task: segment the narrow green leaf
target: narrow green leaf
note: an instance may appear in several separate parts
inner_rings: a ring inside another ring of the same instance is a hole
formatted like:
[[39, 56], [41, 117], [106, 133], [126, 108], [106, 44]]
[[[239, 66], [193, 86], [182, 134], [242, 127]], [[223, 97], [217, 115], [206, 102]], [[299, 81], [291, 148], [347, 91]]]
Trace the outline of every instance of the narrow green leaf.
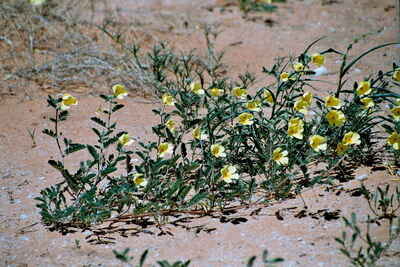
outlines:
[[91, 145], [87, 145], [87, 148], [89, 152], [94, 159], [94, 160], [98, 161], [96, 160], [99, 160], [99, 154], [98, 154], [96, 149], [92, 146]]
[[343, 74], [347, 73], [348, 70], [362, 58], [372, 52], [378, 49], [388, 46], [400, 44], [396, 42], [393, 43], [389, 43], [377, 46], [368, 50], [353, 60], [346, 66], [343, 68], [342, 73]]
[[66, 155], [71, 154], [75, 152], [79, 151], [86, 148], [86, 146], [82, 144], [69, 144], [69, 145], [66, 150], [65, 148], [65, 153]]
[[112, 112], [115, 112], [123, 108], [125, 106], [122, 104], [118, 104], [116, 105], [112, 108]]
[[57, 136], [55, 132], [49, 129], [44, 129], [42, 132], [42, 133], [54, 138], [58, 137]]
[[194, 196], [193, 197], [187, 204], [187, 207], [191, 207], [191, 206], [195, 205], [201, 201], [207, 198], [208, 197], [208, 193], [206, 192], [200, 192], [198, 193]]
[[96, 117], [91, 117], [90, 119], [96, 123], [104, 127], [105, 128], [107, 128], [107, 126], [106, 122], [105, 122], [102, 120]]
[[109, 167], [107, 168], [100, 173], [102, 174], [100, 175], [105, 176], [117, 170], [117, 168], [115, 167]]

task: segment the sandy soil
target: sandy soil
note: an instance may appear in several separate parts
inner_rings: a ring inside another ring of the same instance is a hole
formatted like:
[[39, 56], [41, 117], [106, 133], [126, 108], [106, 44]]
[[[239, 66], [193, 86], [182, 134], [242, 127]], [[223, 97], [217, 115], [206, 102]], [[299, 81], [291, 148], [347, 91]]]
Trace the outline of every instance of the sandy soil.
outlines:
[[[116, 244], [96, 244], [88, 242], [94, 238], [90, 230], [63, 235], [58, 232], [52, 232], [41, 224], [34, 199], [45, 186], [61, 181], [59, 175], [45, 163], [48, 159], [57, 156], [56, 145], [39, 132], [50, 125], [45, 119], [50, 115], [45, 102], [46, 93], [37, 88], [1, 98], [0, 110], [0, 266], [115, 266], [119, 264], [112, 253], [112, 249], [121, 250], [129, 246], [136, 263], [140, 255], [145, 249], [149, 249], [149, 263], [160, 259], [177, 260], [192, 259], [193, 266], [242, 266], [251, 255], [261, 255], [263, 249], [268, 249], [272, 256], [282, 256], [286, 261], [280, 266], [348, 266], [347, 260], [337, 251], [337, 245], [333, 238], [339, 236], [344, 227], [339, 219], [326, 220], [322, 213], [338, 211], [338, 216], [348, 216], [353, 212], [360, 214], [360, 220], [364, 222], [369, 211], [366, 202], [350, 193], [361, 184], [357, 179], [341, 184], [342, 189], [326, 191], [326, 187], [315, 188], [304, 193], [303, 197], [308, 207], [306, 214], [315, 213], [302, 219], [295, 216], [305, 207], [300, 197], [260, 209], [257, 215], [250, 215], [253, 210], [243, 210], [233, 215], [224, 215], [230, 218], [244, 218], [241, 224], [221, 223], [221, 216], [197, 218], [193, 217], [185, 218], [191, 222], [170, 224], [160, 229], [151, 226], [143, 233], [137, 234], [134, 229], [108, 235]], [[140, 20], [142, 29], [156, 39], [168, 39], [176, 48], [187, 50], [193, 48], [204, 49], [205, 43], [198, 26], [204, 22], [220, 24], [221, 33], [217, 41], [217, 49], [226, 49], [225, 63], [229, 66], [228, 74], [232, 76], [248, 70], [256, 73], [260, 83], [264, 79], [260, 72], [261, 66], [271, 66], [275, 57], [299, 54], [311, 41], [323, 36], [328, 36], [316, 46], [314, 51], [324, 50], [330, 47], [343, 51], [351, 41], [358, 39], [352, 52], [353, 57], [375, 45], [394, 41], [396, 37], [394, 1], [386, 0], [325, 1], [309, 0], [299, 1], [291, 0], [279, 5], [278, 11], [271, 14], [250, 14], [245, 18], [230, 1], [148, 0], [114, 0], [113, 4], [120, 7], [125, 20]], [[151, 125], [156, 121], [150, 110], [155, 106], [143, 99], [132, 97], [122, 101], [128, 106], [120, 112], [119, 126], [144, 140], [151, 138]], [[79, 97], [80, 104], [72, 110], [70, 119], [63, 131], [78, 141], [92, 143], [95, 139], [89, 130], [90, 123], [89, 118], [96, 110], [100, 101], [86, 92]], [[354, 80], [382, 69], [389, 69], [399, 52], [399, 48], [389, 48], [376, 52], [354, 67]], [[389, 183], [396, 184], [393, 177], [385, 171], [374, 171], [370, 168], [362, 168], [354, 171], [354, 177], [368, 173], [365, 183], [369, 188]], [[386, 266], [400, 266], [400, 239], [394, 243], [394, 249], [380, 264]], [[372, 228], [374, 238], [384, 240], [386, 233], [386, 226], [377, 227]], [[328, 58], [327, 66], [333, 73], [339, 67], [336, 57]], [[27, 131], [36, 129], [35, 147]], [[323, 94], [331, 88], [322, 88], [314, 93]], [[132, 225], [121, 225], [120, 229], [131, 229]], [[75, 240], [80, 240], [80, 248], [76, 247]], [[34, 100], [26, 100], [26, 92]], [[282, 218], [276, 216], [277, 210]]]

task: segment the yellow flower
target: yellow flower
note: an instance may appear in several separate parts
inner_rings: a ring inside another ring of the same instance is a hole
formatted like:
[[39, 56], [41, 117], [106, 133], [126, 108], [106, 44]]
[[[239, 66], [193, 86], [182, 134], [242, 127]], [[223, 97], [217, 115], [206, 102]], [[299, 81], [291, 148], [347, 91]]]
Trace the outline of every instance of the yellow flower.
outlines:
[[248, 102], [243, 105], [249, 110], [252, 111], [259, 111], [262, 109], [260, 108], [261, 104], [259, 100], [254, 100], [249, 102]]
[[294, 105], [294, 109], [297, 111], [306, 115], [308, 112], [307, 108], [309, 107], [308, 103], [300, 98], [300, 99], [297, 100]]
[[144, 187], [146, 186], [148, 182], [147, 181], [144, 177], [144, 174], [140, 173], [136, 173], [138, 174], [135, 174], [133, 180], [136, 186]]
[[167, 93], [166, 93], [162, 96], [162, 100], [164, 104], [165, 105], [170, 106], [174, 106], [175, 104], [175, 100], [172, 95], [171, 95]]
[[172, 133], [174, 132], [176, 127], [176, 123], [175, 121], [170, 119], [171, 120], [168, 120], [165, 124], [165, 125]]
[[340, 109], [342, 104], [341, 105], [341, 101], [340, 99], [335, 97], [336, 96], [329, 96], [325, 97], [325, 105], [327, 108], [331, 108]]
[[305, 68], [303, 64], [299, 62], [297, 62], [293, 64], [293, 67], [296, 72], [300, 72], [304, 70], [304, 68]]
[[289, 136], [294, 137], [298, 139], [303, 139], [304, 123], [300, 118], [293, 118], [291, 119], [290, 119], [288, 127], [288, 132], [287, 132]]
[[363, 98], [359, 101], [364, 105], [363, 107], [364, 109], [368, 109], [374, 107], [375, 104], [372, 98], [365, 97], [367, 98]]
[[326, 117], [330, 126], [339, 126], [339, 127], [343, 125], [346, 120], [345, 116], [343, 113], [343, 112], [336, 110], [330, 110], [326, 116]]
[[245, 98], [247, 94], [247, 90], [245, 89], [239, 88], [241, 87], [236, 87], [232, 89], [232, 94], [236, 97], [242, 99], [244, 99]]
[[358, 133], [354, 132], [347, 132], [344, 136], [342, 140], [342, 144], [347, 146], [350, 145], [354, 144], [359, 145], [361, 143], [360, 136]]
[[272, 4], [272, 0], [259, 0], [255, 2], [262, 2], [268, 4]]
[[294, 108], [295, 110], [304, 114], [307, 114], [307, 108], [311, 105], [313, 97], [312, 93], [310, 92], [306, 92], [308, 93], [303, 94], [303, 96], [296, 101], [294, 105]]
[[370, 93], [371, 93], [372, 89], [369, 81], [361, 81], [357, 89], [356, 90], [357, 95], [362, 96], [362, 95], [366, 95]]
[[394, 72], [392, 77], [393, 79], [394, 80], [399, 82], [400, 80], [400, 69], [396, 69]]
[[348, 147], [348, 146], [342, 143], [338, 143], [335, 151], [338, 155], [342, 155], [343, 153], [347, 151]]
[[161, 143], [158, 147], [158, 156], [162, 158], [165, 158], [168, 154], [172, 154], [173, 152], [174, 147], [171, 143], [163, 142], [165, 143]]
[[389, 111], [391, 111], [391, 115], [392, 115], [395, 121], [399, 121], [400, 119], [400, 106], [397, 106], [393, 108]]
[[195, 128], [192, 132], [193, 139], [194, 138], [198, 140], [206, 140], [208, 137], [209, 136], [201, 132], [201, 128], [200, 127], [196, 127], [198, 128]]
[[270, 91], [266, 90], [264, 90], [263, 93], [263, 97], [268, 103], [273, 104], [274, 104], [274, 99]]
[[224, 182], [229, 183], [231, 183], [233, 179], [234, 180], [239, 178], [239, 176], [236, 172], [236, 167], [231, 165], [225, 165], [221, 170], [221, 177]]
[[37, 6], [41, 5], [47, 1], [45, 0], [30, 0], [30, 3], [35, 6]]
[[236, 118], [236, 120], [237, 122], [242, 125], [252, 125], [254, 123], [252, 119], [253, 119], [254, 116], [252, 114], [245, 112], [241, 114]]
[[313, 150], [317, 152], [321, 151], [322, 150], [326, 150], [327, 148], [327, 141], [325, 137], [318, 135], [314, 135], [309, 138], [309, 143]]
[[284, 82], [288, 81], [289, 79], [289, 73], [285, 72], [282, 72], [280, 75], [280, 80]]
[[203, 95], [204, 93], [204, 89], [203, 91], [202, 86], [200, 82], [193, 82], [190, 84], [190, 88], [192, 92], [198, 95]]
[[222, 89], [216, 88], [212, 88], [210, 91], [210, 95], [214, 97], [222, 96], [224, 94], [224, 90]]
[[211, 145], [211, 154], [216, 157], [218, 158], [221, 157], [226, 157], [225, 149], [222, 145], [218, 144], [215, 144]]
[[319, 67], [323, 65], [325, 60], [325, 59], [324, 55], [318, 54], [320, 53], [314, 53], [311, 57], [311, 62]]
[[288, 165], [289, 161], [288, 155], [288, 151], [284, 150], [283, 152], [281, 148], [276, 148], [273, 152], [273, 153], [272, 157], [275, 162], [279, 165]]
[[122, 146], [127, 146], [131, 145], [134, 141], [131, 139], [129, 134], [128, 133], [124, 133], [126, 134], [121, 135], [118, 140], [118, 143]]
[[307, 92], [303, 94], [302, 99], [304, 101], [309, 105], [313, 104], [312, 103], [313, 98], [313, 94], [311, 92]]
[[392, 145], [395, 150], [399, 150], [400, 148], [400, 136], [396, 131], [392, 133], [387, 139], [387, 143], [390, 145]]
[[112, 87], [112, 88], [114, 96], [118, 99], [123, 99], [126, 95], [127, 97], [128, 93], [127, 90], [126, 90], [124, 85], [118, 84], [117, 84]]
[[76, 98], [69, 94], [65, 93], [62, 95], [62, 99], [60, 107], [61, 110], [65, 110], [69, 109], [71, 105], [77, 105], [78, 102]]

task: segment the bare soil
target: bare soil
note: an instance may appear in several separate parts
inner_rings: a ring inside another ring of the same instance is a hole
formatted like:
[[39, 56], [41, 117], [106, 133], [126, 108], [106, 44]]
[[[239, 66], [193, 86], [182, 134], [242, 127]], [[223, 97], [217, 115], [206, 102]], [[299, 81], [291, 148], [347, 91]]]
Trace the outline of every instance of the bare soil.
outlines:
[[[136, 225], [119, 225], [119, 231], [96, 237], [91, 229], [65, 234], [50, 230], [41, 224], [34, 198], [47, 186], [61, 181], [61, 177], [46, 163], [49, 158], [57, 157], [56, 145], [40, 132], [50, 126], [46, 119], [50, 115], [45, 102], [46, 91], [36, 85], [29, 83], [27, 88], [2, 96], [0, 108], [0, 266], [116, 266], [120, 264], [113, 255], [112, 248], [120, 251], [129, 246], [134, 264], [145, 249], [149, 249], [149, 263], [164, 259], [172, 261], [191, 259], [193, 266], [243, 266], [250, 256], [256, 255], [260, 257], [263, 249], [268, 249], [271, 255], [282, 257], [286, 260], [281, 266], [349, 266], [348, 262], [338, 251], [338, 246], [334, 239], [345, 229], [340, 218], [328, 218], [323, 215], [327, 212], [347, 217], [353, 212], [359, 213], [360, 222], [365, 222], [369, 210], [366, 202], [351, 191], [360, 186], [360, 181], [356, 179], [338, 184], [334, 189], [323, 186], [307, 190], [302, 195], [304, 201], [299, 197], [266, 207], [239, 210], [236, 214], [202, 217], [186, 216], [187, 222], [180, 222], [184, 216], [170, 220], [176, 222], [160, 228], [151, 225], [140, 233]], [[228, 67], [227, 74], [232, 77], [247, 70], [257, 74], [259, 84], [266, 80], [261, 73], [262, 66], [271, 67], [275, 57], [299, 54], [312, 41], [322, 36], [327, 36], [314, 47], [313, 52], [325, 50], [331, 47], [343, 52], [356, 39], [351, 55], [355, 56], [376, 45], [395, 41], [397, 34], [395, 19], [395, 1], [387, 0], [303, 0], [289, 0], [279, 5], [275, 13], [251, 13], [245, 16], [239, 11], [235, 1], [219, 0], [192, 1], [188, 0], [113, 0], [112, 4], [119, 7], [124, 20], [132, 22], [153, 40], [168, 40], [175, 48], [187, 51], [194, 48], [204, 52], [205, 42], [199, 26], [205, 22], [219, 24], [220, 34], [216, 44], [218, 50], [226, 49], [225, 62]], [[109, 87], [88, 89], [79, 93], [79, 105], [71, 109], [71, 118], [63, 127], [63, 132], [81, 143], [93, 143], [96, 139], [90, 132], [90, 117], [99, 106], [100, 100], [92, 95], [99, 91], [106, 91]], [[156, 122], [151, 110], [157, 104], [133, 95], [122, 102], [127, 105], [118, 116], [119, 127], [144, 140], [151, 139], [151, 125]], [[400, 53], [399, 48], [392, 47], [375, 52], [363, 60], [353, 68], [352, 79], [360, 79], [381, 69], [388, 70]], [[398, 185], [397, 177], [384, 170], [375, 170], [369, 166], [352, 170], [355, 177], [366, 174], [365, 185], [370, 188], [386, 184]], [[391, 251], [378, 263], [383, 266], [400, 266], [400, 240], [396, 240]], [[373, 238], [385, 240], [387, 230], [384, 224], [372, 227]], [[327, 66], [332, 74], [327, 78], [333, 80], [339, 65], [336, 57], [327, 57]], [[315, 90], [315, 94], [324, 95], [333, 88], [322, 87]], [[27, 132], [36, 129], [35, 145]], [[73, 167], [81, 156], [68, 163]], [[99, 19], [104, 15], [99, 7], [98, 14]], [[107, 244], [97, 244], [105, 241], [114, 242]], [[79, 240], [80, 248], [74, 241]]]

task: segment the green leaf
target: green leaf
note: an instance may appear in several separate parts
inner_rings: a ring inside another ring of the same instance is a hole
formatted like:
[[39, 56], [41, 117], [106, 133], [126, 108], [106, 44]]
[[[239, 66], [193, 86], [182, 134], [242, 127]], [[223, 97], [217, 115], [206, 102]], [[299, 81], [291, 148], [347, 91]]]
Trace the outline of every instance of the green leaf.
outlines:
[[400, 44], [396, 42], [394, 43], [389, 43], [381, 45], [375, 47], [370, 49], [363, 53], [352, 61], [346, 66], [343, 69], [341, 73], [344, 74], [355, 64], [362, 58], [372, 52], [378, 49], [388, 46]]
[[112, 112], [115, 112], [123, 108], [125, 106], [122, 104], [118, 104], [116, 105], [112, 108]]
[[59, 120], [62, 121], [66, 120], [68, 116], [68, 114], [69, 114], [67, 110], [63, 111], [59, 114]]
[[48, 163], [50, 165], [54, 168], [58, 170], [63, 170], [64, 168], [64, 166], [62, 162], [53, 160], [49, 160]]
[[136, 151], [136, 153], [144, 162], [146, 158], [146, 156], [143, 152], [139, 151]]
[[111, 99], [112, 99], [112, 97], [104, 95], [105, 94], [101, 94], [100, 97], [107, 102]]
[[174, 193], [178, 191], [180, 188], [182, 184], [182, 181], [179, 180], [175, 182], [168, 191], [167, 196], [168, 199], [171, 199]]
[[104, 147], [106, 148], [110, 145], [117, 142], [118, 141], [118, 137], [114, 137], [109, 139], [105, 142], [104, 143]]
[[87, 145], [87, 148], [89, 152], [94, 159], [94, 160], [98, 161], [99, 159], [99, 154], [98, 154], [96, 149], [92, 146], [91, 145]]
[[248, 261], [247, 263], [247, 267], [253, 267], [254, 263], [256, 259], [256, 256], [252, 256]]
[[44, 129], [42, 132], [42, 133], [54, 138], [58, 137], [57, 136], [55, 132], [49, 129]]
[[52, 97], [53, 96], [48, 95], [48, 97], [47, 101], [48, 105], [54, 108], [57, 108], [57, 100]]
[[186, 158], [187, 154], [187, 151], [185, 143], [182, 143], [181, 146], [181, 153], [183, 158]]
[[106, 122], [105, 122], [102, 120], [96, 117], [91, 117], [90, 119], [96, 123], [104, 127], [105, 128], [107, 128], [107, 126]]
[[117, 168], [115, 167], [109, 167], [107, 168], [100, 173], [102, 174], [100, 175], [105, 176], [117, 170]]
[[203, 200], [207, 198], [208, 198], [208, 193], [206, 192], [200, 192], [198, 193], [194, 196], [193, 197], [187, 204], [187, 205], [185, 206], [190, 207], [197, 204], [198, 203]]
[[339, 238], [338, 238], [333, 239], [340, 244], [344, 246], [344, 241]]
[[161, 110], [159, 109], [152, 109], [152, 112], [158, 115], [162, 114], [161, 113]]
[[146, 249], [142, 254], [140, 258], [139, 267], [143, 267], [144, 264], [147, 256], [148, 254], [148, 249]]
[[101, 134], [99, 130], [95, 128], [92, 128], [93, 131], [100, 139], [101, 135]]
[[86, 148], [86, 146], [82, 144], [70, 144], [67, 148], [66, 150], [65, 148], [65, 153], [66, 155], [71, 154], [75, 152], [79, 151]]

